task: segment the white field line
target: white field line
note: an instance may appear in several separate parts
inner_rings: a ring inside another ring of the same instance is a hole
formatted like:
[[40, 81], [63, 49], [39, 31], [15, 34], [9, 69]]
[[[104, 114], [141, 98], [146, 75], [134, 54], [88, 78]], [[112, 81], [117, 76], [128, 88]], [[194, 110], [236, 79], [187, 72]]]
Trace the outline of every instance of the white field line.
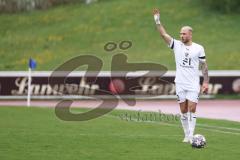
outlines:
[[228, 127], [216, 126], [204, 124], [198, 124], [196, 125], [202, 127], [206, 128], [204, 127], [209, 128], [221, 129], [235, 131], [239, 131], [240, 133], [240, 128], [232, 128]]
[[[225, 129], [235, 131], [235, 130], [239, 131], [238, 130], [237, 128], [221, 127], [210, 125], [203, 125], [201, 124], [196, 126], [198, 126], [198, 128], [214, 132], [226, 134], [239, 135], [240, 137], [240, 132], [234, 132], [228, 131], [218, 130], [221, 129]], [[181, 126], [176, 124], [172, 124], [165, 122], [160, 122], [162, 121], [156, 122], [158, 121], [139, 121], [136, 119], [132, 118], [130, 122], [145, 123], [150, 123], [157, 124], [161, 125], [170, 126], [181, 128]], [[110, 115], [106, 115], [106, 116], [114, 118], [119, 118], [116, 116]], [[121, 120], [120, 117], [119, 119]], [[215, 129], [218, 128], [220, 129]], [[125, 119], [124, 121], [126, 121]]]

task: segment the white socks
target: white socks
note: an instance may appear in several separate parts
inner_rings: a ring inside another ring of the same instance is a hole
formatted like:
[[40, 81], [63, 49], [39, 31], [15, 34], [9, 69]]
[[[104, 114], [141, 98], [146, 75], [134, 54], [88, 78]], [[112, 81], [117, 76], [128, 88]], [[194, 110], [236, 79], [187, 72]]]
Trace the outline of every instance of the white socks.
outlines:
[[192, 138], [194, 133], [196, 122], [196, 114], [191, 112], [188, 112], [188, 118], [189, 132], [189, 138]]
[[196, 114], [191, 112], [187, 112], [189, 113], [182, 113], [181, 116], [181, 121], [185, 136], [186, 137], [192, 138], [194, 133], [196, 122]]
[[181, 121], [185, 136], [186, 137], [190, 136], [189, 135], [189, 129], [188, 118], [188, 114], [186, 113], [182, 113], [181, 116]]

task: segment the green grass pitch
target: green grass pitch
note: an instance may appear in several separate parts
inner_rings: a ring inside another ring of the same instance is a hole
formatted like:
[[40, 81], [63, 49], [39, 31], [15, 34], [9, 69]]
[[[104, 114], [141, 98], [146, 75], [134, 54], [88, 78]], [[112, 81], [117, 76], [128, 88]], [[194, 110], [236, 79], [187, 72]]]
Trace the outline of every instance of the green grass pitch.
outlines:
[[[182, 129], [179, 122], [141, 121], [127, 121], [120, 118], [123, 113], [133, 114], [133, 111], [114, 111], [102, 117], [90, 121], [82, 122], [68, 122], [59, 120], [54, 113], [54, 109], [44, 108], [10, 107], [0, 107], [0, 160], [12, 160], [16, 159], [21, 160], [31, 159], [38, 160], [43, 159], [60, 160], [64, 159], [79, 160], [103, 160], [107, 159], [122, 160], [130, 159], [135, 160], [147, 159], [152, 160], [158, 159], [177, 160], [198, 160], [202, 159], [221, 160], [235, 160], [240, 158], [239, 150], [240, 144], [240, 123], [228, 121], [218, 120], [198, 119], [198, 124], [196, 132], [204, 135], [207, 140], [207, 146], [203, 149], [192, 149], [190, 145], [182, 143]], [[82, 112], [86, 110], [75, 109], [74, 112]]]

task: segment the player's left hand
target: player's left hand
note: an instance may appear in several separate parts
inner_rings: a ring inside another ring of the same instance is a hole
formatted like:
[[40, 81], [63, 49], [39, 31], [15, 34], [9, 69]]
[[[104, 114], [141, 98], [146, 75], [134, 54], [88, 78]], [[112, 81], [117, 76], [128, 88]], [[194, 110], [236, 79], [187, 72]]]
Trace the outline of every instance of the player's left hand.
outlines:
[[202, 90], [201, 88], [202, 92], [202, 93], [207, 94], [208, 92], [208, 83], [204, 82], [202, 85]]

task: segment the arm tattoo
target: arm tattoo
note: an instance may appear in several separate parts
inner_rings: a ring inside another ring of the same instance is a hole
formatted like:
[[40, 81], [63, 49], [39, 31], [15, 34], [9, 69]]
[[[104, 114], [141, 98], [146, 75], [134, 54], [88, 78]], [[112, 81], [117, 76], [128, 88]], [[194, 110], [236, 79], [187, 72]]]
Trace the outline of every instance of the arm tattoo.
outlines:
[[208, 83], [209, 81], [208, 71], [208, 67], [206, 62], [202, 62], [201, 65], [202, 72], [203, 76], [203, 81], [204, 83]]

